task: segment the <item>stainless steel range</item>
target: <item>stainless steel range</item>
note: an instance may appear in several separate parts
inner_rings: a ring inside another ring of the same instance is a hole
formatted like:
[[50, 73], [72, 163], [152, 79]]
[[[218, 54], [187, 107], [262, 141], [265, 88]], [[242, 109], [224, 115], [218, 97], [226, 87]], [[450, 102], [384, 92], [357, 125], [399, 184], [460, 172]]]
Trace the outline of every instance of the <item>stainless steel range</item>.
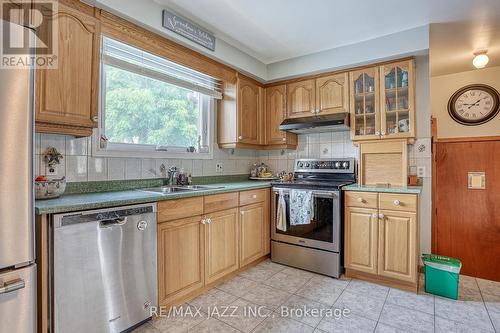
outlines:
[[[356, 165], [355, 160], [351, 158], [345, 159], [338, 159], [300, 159], [295, 161], [294, 179], [290, 182], [273, 182], [271, 250], [271, 257], [272, 261], [308, 270], [335, 277], [339, 277], [343, 272], [343, 246], [342, 242], [343, 222], [343, 199], [342, 186], [356, 182]], [[294, 190], [310, 192], [311, 218], [308, 222], [299, 224], [291, 223], [290, 197]]]

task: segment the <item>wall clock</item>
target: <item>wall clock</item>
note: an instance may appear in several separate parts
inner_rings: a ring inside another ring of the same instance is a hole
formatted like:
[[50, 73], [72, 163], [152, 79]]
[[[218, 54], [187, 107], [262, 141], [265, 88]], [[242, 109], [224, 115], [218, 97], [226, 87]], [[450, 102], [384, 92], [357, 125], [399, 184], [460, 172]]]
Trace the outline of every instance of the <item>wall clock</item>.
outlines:
[[500, 109], [500, 93], [495, 89], [487, 85], [479, 84], [472, 84], [464, 87], [455, 92], [451, 97], [448, 103], [448, 111], [451, 117], [457, 122], [461, 124], [470, 126], [479, 125], [487, 122], [494, 118], [498, 113]]

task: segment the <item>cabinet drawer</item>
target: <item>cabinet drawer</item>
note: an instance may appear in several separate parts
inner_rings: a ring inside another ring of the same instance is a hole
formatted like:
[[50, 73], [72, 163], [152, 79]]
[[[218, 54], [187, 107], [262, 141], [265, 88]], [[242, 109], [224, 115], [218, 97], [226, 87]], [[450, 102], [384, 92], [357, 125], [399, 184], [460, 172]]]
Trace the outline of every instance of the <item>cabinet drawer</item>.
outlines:
[[378, 208], [378, 193], [362, 192], [353, 192], [349, 191], [345, 193], [345, 205], [349, 207]]
[[417, 196], [409, 194], [398, 194], [380, 193], [379, 200], [379, 205], [380, 209], [412, 212], [416, 212], [417, 208]]
[[204, 197], [204, 212], [205, 214], [232, 208], [238, 207], [239, 199], [239, 192], [232, 192], [230, 193], [226, 193], [208, 196]]
[[158, 222], [162, 222], [174, 220], [189, 217], [195, 216], [203, 214], [203, 197], [195, 197], [193, 198], [180, 199], [172, 200], [162, 201], [158, 203]]
[[253, 190], [245, 191], [240, 192], [240, 206], [261, 202], [265, 201], [267, 189], [261, 189], [257, 190]]

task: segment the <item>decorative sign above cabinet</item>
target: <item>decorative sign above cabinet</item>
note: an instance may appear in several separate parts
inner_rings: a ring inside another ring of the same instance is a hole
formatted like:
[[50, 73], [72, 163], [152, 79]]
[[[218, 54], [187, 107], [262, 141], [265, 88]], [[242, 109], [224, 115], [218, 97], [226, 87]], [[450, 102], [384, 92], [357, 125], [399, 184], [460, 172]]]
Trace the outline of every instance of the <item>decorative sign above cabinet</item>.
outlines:
[[215, 48], [216, 39], [214, 35], [195, 24], [184, 18], [178, 15], [167, 10], [163, 10], [163, 19], [162, 23], [163, 27], [176, 33], [214, 52]]
[[457, 122], [461, 124], [470, 126], [483, 124], [494, 118], [500, 110], [500, 95], [498, 91], [492, 87], [482, 84], [473, 84], [461, 88], [453, 94], [448, 103], [448, 111], [451, 117]]

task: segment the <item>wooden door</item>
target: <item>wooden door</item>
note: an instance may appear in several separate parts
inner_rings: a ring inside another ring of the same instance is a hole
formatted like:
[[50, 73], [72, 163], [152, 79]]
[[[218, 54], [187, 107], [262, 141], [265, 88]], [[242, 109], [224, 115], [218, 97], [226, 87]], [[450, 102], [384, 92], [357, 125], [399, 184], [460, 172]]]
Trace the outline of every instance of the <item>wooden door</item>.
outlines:
[[238, 209], [235, 208], [210, 214], [204, 217], [206, 221], [205, 228], [205, 283], [208, 284], [216, 280], [237, 269], [239, 264], [238, 255]]
[[[458, 258], [463, 264], [461, 272], [466, 275], [492, 280], [500, 281], [500, 141], [478, 141], [476, 142], [437, 142], [435, 152], [435, 161], [436, 165], [434, 190], [433, 191], [435, 207], [433, 226], [433, 253]], [[468, 172], [485, 172], [485, 189], [468, 189], [468, 176]]]
[[97, 111], [99, 78], [100, 27], [97, 20], [78, 11], [59, 4], [59, 11], [55, 18], [58, 22], [59, 35], [58, 46], [58, 66], [54, 69], [38, 70], [37, 75], [37, 105], [36, 112], [37, 130], [44, 130], [48, 124], [60, 126], [70, 126], [90, 129], [97, 126]]
[[297, 144], [297, 135], [295, 134], [279, 130], [280, 125], [286, 117], [286, 86], [284, 85], [270, 87], [265, 89], [265, 96], [266, 106], [265, 108], [267, 121], [265, 125], [266, 131], [266, 144], [269, 145]]
[[349, 89], [350, 93], [351, 134], [352, 140], [363, 140], [380, 139], [380, 123], [379, 100], [379, 82], [378, 67], [372, 67], [361, 70], [354, 71], [349, 73], [350, 85]]
[[414, 64], [413, 60], [409, 60], [400, 62], [387, 64], [380, 67], [381, 123], [381, 131], [380, 133], [382, 138], [415, 137], [415, 122], [414, 91], [415, 87], [414, 80]]
[[264, 250], [264, 246], [265, 210], [264, 203], [259, 203], [248, 206], [240, 207], [240, 264], [240, 268], [263, 256]]
[[351, 207], [347, 207], [345, 214], [345, 267], [347, 268], [374, 274], [377, 274], [377, 259], [378, 237], [378, 217], [376, 209], [370, 209]]
[[416, 214], [407, 212], [379, 210], [379, 235], [378, 258], [378, 274], [387, 277], [410, 282], [417, 282], [417, 227]]
[[307, 80], [288, 84], [286, 88], [287, 94], [287, 118], [294, 118], [305, 117], [315, 115], [316, 106], [315, 103], [315, 82], [312, 78], [311, 80]]
[[159, 223], [157, 232], [158, 246], [158, 300], [161, 305], [168, 304], [204, 286], [204, 238], [203, 227], [200, 216], [167, 222]]
[[315, 84], [316, 88], [316, 106], [319, 115], [322, 115], [338, 113], [344, 113], [349, 112], [349, 99], [348, 88], [349, 85], [348, 72], [328, 76], [317, 79]]
[[240, 78], [239, 84], [238, 101], [238, 142], [246, 144], [259, 144], [261, 137], [260, 133], [261, 129], [261, 115], [262, 89], [254, 82], [244, 78]]

